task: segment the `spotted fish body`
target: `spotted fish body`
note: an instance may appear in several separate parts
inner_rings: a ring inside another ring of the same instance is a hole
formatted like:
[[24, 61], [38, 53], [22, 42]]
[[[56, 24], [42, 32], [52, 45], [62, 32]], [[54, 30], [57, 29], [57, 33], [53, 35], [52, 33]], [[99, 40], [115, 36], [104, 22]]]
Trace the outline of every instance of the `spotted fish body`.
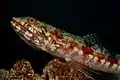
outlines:
[[[104, 47], [100, 47], [99, 44], [95, 43], [93, 36], [89, 35], [82, 37], [78, 36], [68, 33], [63, 30], [57, 28], [43, 22], [37, 20], [31, 17], [25, 17], [15, 18], [15, 16], [11, 22], [11, 23], [14, 29], [18, 34], [28, 45], [33, 46], [41, 50], [48, 52], [48, 53], [53, 55], [64, 59], [67, 61], [77, 61], [84, 65], [85, 65], [90, 68], [94, 70], [98, 70], [110, 73], [119, 73], [120, 71], [120, 60], [117, 58], [110, 57], [105, 53], [109, 53]], [[90, 44], [88, 47], [87, 43]]]

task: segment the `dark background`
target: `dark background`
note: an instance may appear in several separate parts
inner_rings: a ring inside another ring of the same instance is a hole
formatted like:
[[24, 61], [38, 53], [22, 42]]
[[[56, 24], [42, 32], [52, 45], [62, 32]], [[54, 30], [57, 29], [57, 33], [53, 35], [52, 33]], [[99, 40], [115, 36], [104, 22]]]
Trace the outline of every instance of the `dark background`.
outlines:
[[41, 21], [43, 21], [47, 23], [57, 27], [58, 28], [63, 29], [68, 32], [81, 36], [85, 35], [89, 33], [95, 33], [101, 36], [101, 38], [103, 41], [105, 47], [106, 47], [113, 52], [120, 52], [119, 46], [120, 42], [119, 28], [120, 24], [120, 14], [119, 10], [120, 10], [119, 6], [119, 2], [101, 1], [99, 2], [95, 0], [47, 0], [21, 0], [1, 0], [0, 5], [0, 10], [1, 8], [0, 15], [1, 13], [0, 26], [0, 47], [1, 45], [0, 52], [0, 68], [4, 68], [7, 69], [11, 68], [16, 61], [21, 59], [25, 59], [30, 61], [35, 71], [39, 73], [48, 61], [52, 59], [52, 56], [44, 52], [35, 50], [28, 46], [25, 42], [20, 39], [18, 35], [14, 32], [10, 24], [10, 21], [12, 17], [23, 17], [30, 16], [35, 18]]

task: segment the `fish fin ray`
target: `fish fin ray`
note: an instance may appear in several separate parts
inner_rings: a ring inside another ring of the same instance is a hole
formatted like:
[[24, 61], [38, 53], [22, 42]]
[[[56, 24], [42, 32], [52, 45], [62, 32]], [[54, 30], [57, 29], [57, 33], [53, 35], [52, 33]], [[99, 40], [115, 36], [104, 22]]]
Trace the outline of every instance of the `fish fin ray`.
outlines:
[[96, 35], [95, 33], [91, 34], [90, 34], [83, 36], [84, 41], [87, 47], [94, 48], [92, 49], [96, 50], [98, 49], [101, 53], [103, 51], [104, 47], [103, 47], [101, 42], [100, 41], [100, 40]]

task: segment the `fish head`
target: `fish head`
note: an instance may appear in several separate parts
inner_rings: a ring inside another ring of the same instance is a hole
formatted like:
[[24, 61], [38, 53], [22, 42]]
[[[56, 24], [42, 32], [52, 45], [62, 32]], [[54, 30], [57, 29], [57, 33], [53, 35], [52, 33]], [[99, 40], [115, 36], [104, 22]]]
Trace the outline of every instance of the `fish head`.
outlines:
[[45, 49], [46, 46], [49, 42], [51, 38], [51, 32], [55, 30], [55, 28], [50, 25], [44, 23], [40, 21], [39, 21], [36, 19], [32, 17], [18, 17], [20, 18], [16, 17], [13, 17], [11, 21], [11, 24], [15, 31], [16, 32], [17, 32], [22, 39], [28, 44], [40, 48]]

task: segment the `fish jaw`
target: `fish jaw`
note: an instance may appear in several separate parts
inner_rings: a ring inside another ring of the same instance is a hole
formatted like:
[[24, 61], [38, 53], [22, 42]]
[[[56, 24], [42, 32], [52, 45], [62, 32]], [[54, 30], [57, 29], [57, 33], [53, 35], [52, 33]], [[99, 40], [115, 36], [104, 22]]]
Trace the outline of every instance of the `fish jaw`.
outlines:
[[49, 44], [49, 40], [47, 40], [49, 36], [46, 36], [44, 33], [43, 28], [41, 28], [41, 25], [43, 26], [43, 24], [40, 24], [40, 22], [35, 19], [31, 17], [21, 17], [19, 18], [13, 17], [11, 21], [11, 24], [16, 33], [20, 36], [20, 38], [26, 42], [26, 43], [32, 47], [33, 46], [34, 46], [39, 49], [41, 49], [45, 51], [46, 51], [46, 46], [48, 42]]
[[[13, 20], [11, 22], [12, 26], [17, 33], [23, 41], [24, 41], [30, 46], [33, 48], [36, 48], [44, 51], [49, 53], [50, 54], [60, 58], [64, 58], [63, 52], [61, 53], [58, 51], [57, 53], [54, 49], [54, 42], [58, 42], [52, 39], [52, 35], [53, 37], [52, 32], [55, 32], [53, 31], [57, 29], [56, 28], [44, 23], [37, 20], [33, 18], [29, 17], [23, 18], [25, 17], [20, 18], [22, 17], [18, 18], [14, 17], [12, 18]], [[30, 20], [28, 19], [33, 19], [34, 21], [35, 22], [30, 22]]]

